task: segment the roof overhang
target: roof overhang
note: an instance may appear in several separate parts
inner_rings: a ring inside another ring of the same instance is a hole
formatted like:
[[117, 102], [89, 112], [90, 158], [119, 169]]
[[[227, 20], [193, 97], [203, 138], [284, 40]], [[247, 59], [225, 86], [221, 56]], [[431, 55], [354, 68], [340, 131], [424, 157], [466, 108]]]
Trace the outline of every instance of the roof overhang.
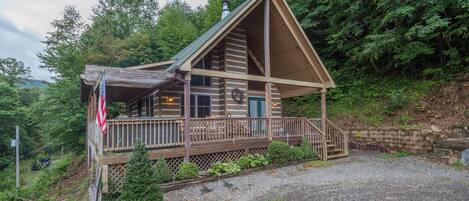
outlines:
[[125, 102], [146, 91], [162, 85], [174, 82], [177, 80], [174, 74], [151, 70], [142, 70], [114, 67], [102, 66], [86, 65], [85, 68], [84, 74], [80, 75], [81, 81], [81, 101], [87, 101], [91, 91], [96, 90], [97, 84], [104, 74], [106, 85], [106, 98], [110, 101]]

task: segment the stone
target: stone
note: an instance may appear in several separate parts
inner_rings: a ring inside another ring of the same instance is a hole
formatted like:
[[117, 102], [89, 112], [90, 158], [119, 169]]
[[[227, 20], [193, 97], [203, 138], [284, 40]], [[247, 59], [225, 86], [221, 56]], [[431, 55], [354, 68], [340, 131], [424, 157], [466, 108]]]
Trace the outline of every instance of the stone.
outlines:
[[448, 165], [454, 165], [458, 160], [458, 158], [454, 156], [450, 156], [448, 160]]
[[437, 127], [439, 126], [431, 125], [431, 127], [430, 127], [433, 132], [437, 132], [438, 133], [442, 131], [441, 128]]
[[469, 166], [469, 149], [465, 149], [461, 154], [461, 158], [460, 160], [464, 166]]

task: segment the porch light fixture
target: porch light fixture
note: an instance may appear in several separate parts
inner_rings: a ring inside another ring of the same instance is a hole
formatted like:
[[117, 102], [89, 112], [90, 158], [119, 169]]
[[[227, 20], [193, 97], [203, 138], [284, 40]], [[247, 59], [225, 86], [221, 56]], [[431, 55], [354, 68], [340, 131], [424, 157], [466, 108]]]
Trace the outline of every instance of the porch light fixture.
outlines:
[[278, 103], [273, 101], [272, 104], [275, 108], [278, 104]]
[[174, 100], [175, 99], [171, 96], [168, 97], [168, 102], [173, 102]]

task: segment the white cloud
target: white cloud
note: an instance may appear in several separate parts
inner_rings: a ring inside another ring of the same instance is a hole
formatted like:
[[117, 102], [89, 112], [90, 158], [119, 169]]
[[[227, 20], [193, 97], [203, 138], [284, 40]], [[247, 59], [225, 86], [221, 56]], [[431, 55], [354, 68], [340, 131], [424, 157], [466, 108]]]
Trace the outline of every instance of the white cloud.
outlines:
[[[39, 68], [40, 63], [38, 58], [35, 56], [36, 52], [41, 51], [44, 47], [40, 41], [44, 39], [46, 33], [52, 30], [50, 24], [54, 19], [60, 18], [64, 6], [69, 5], [75, 5], [80, 12], [83, 18], [89, 19], [91, 15], [91, 10], [93, 6], [97, 4], [98, 0], [0, 0], [0, 58], [11, 57], [16, 58], [22, 61], [31, 68], [33, 77], [38, 79], [49, 80], [53, 73], [51, 73]], [[207, 3], [207, 0], [186, 0], [187, 3], [193, 7], [201, 6]], [[160, 7], [163, 7], [169, 0], [160, 0]]]

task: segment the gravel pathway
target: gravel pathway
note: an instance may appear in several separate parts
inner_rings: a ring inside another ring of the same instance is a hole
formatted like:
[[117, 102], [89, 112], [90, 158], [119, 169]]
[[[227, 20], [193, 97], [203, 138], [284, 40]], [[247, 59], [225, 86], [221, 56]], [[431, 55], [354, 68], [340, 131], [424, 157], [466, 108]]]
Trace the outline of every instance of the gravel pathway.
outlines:
[[349, 157], [331, 161], [329, 166], [320, 168], [306, 168], [301, 165], [292, 166], [245, 175], [187, 187], [182, 189], [166, 193], [165, 200], [183, 200], [187, 201], [198, 200], [216, 201], [229, 200], [289, 201], [338, 200], [433, 200], [437, 201], [450, 200], [469, 201], [469, 172], [456, 170], [451, 167], [441, 164], [435, 164], [416, 156], [401, 158], [386, 158], [380, 153], [355, 153]]

